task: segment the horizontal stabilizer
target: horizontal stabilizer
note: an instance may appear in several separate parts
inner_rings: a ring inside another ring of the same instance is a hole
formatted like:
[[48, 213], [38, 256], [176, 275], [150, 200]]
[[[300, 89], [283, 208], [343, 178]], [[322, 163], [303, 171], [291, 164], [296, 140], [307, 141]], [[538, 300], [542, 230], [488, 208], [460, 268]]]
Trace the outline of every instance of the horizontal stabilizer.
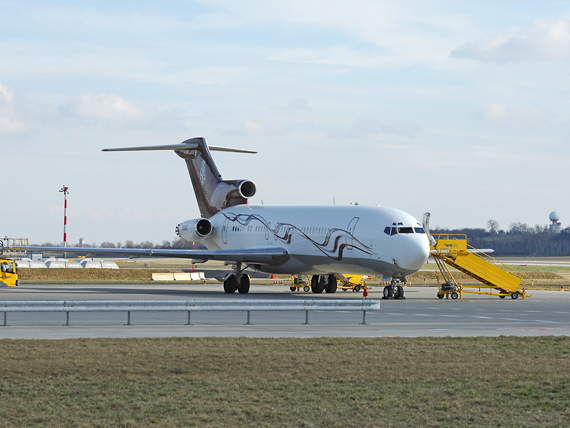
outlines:
[[[161, 150], [180, 150], [197, 149], [199, 146], [197, 142], [194, 142], [195, 139], [191, 139], [179, 144], [164, 145], [132, 147], [103, 149], [102, 151], [108, 152], [119, 151], [138, 151]], [[207, 145], [208, 149], [211, 151], [218, 151], [240, 153], [256, 154], [258, 152], [254, 151], [241, 149]]]

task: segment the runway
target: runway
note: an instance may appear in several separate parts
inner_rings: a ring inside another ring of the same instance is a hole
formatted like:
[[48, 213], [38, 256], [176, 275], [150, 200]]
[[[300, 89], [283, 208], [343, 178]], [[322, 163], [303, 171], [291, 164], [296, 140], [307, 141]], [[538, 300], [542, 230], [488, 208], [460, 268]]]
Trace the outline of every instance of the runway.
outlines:
[[[110, 337], [116, 338], [139, 337], [396, 337], [444, 336], [457, 337], [482, 336], [513, 336], [570, 335], [570, 293], [555, 291], [529, 291], [533, 296], [525, 300], [500, 299], [494, 296], [465, 295], [464, 300], [438, 300], [435, 287], [406, 287], [406, 300], [381, 300], [381, 311], [368, 313], [366, 317], [367, 325], [361, 325], [362, 312], [311, 312], [309, 325], [304, 325], [305, 312], [251, 312], [251, 325], [246, 325], [246, 312], [202, 312], [192, 314], [192, 325], [184, 325], [188, 314], [159, 312], [151, 313], [131, 313], [131, 326], [126, 325], [127, 313], [71, 313], [70, 326], [65, 326], [65, 313], [8, 313], [8, 327], [0, 326], [0, 338], [51, 339]], [[342, 292], [318, 295], [301, 292], [290, 292], [287, 285], [253, 285], [248, 295], [224, 294], [220, 284], [120, 284], [42, 285], [26, 284], [15, 288], [0, 288], [0, 300], [31, 300], [210, 299], [314, 299], [341, 298], [362, 299], [362, 293]], [[368, 298], [381, 299], [382, 288], [373, 288]]]

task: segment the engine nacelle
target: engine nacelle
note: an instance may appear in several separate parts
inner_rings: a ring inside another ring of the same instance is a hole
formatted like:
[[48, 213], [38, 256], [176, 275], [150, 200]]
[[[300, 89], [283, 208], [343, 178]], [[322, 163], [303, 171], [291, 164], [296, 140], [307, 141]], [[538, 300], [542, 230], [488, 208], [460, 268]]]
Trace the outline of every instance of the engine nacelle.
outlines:
[[254, 196], [256, 192], [256, 187], [254, 182], [248, 180], [244, 180], [240, 182], [239, 181], [238, 186], [239, 192], [242, 197], [246, 198], [250, 198]]
[[203, 218], [183, 222], [176, 226], [175, 231], [178, 236], [188, 241], [192, 241], [194, 242], [199, 241], [209, 236], [213, 229], [211, 222], [207, 219]]

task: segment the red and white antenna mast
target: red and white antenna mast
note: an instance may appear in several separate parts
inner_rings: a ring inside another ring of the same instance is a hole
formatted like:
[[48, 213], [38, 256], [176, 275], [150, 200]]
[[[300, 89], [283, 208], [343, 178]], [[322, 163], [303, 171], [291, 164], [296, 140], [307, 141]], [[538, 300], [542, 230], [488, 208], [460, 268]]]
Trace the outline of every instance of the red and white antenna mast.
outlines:
[[66, 247], [67, 241], [66, 229], [67, 221], [66, 211], [67, 209], [67, 196], [69, 192], [67, 187], [63, 185], [62, 189], [58, 190], [64, 194], [64, 218], [63, 239], [63, 246]]

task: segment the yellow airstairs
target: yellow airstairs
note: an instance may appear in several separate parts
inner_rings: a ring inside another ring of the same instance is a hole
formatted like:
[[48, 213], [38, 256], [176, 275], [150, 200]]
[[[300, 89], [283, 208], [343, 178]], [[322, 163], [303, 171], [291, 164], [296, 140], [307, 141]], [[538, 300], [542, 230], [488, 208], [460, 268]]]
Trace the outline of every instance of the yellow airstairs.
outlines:
[[[444, 280], [441, 284], [438, 276], [439, 290], [437, 296], [441, 298], [445, 297], [454, 299], [463, 298], [463, 293], [494, 295], [504, 298], [508, 295], [513, 299], [530, 297], [524, 287], [532, 284], [532, 279], [488, 255], [468, 245], [466, 235], [448, 234], [439, 234], [430, 239], [431, 245], [431, 255], [434, 259]], [[464, 285], [456, 281], [449, 267], [456, 269], [470, 276], [483, 284], [478, 286]]]

